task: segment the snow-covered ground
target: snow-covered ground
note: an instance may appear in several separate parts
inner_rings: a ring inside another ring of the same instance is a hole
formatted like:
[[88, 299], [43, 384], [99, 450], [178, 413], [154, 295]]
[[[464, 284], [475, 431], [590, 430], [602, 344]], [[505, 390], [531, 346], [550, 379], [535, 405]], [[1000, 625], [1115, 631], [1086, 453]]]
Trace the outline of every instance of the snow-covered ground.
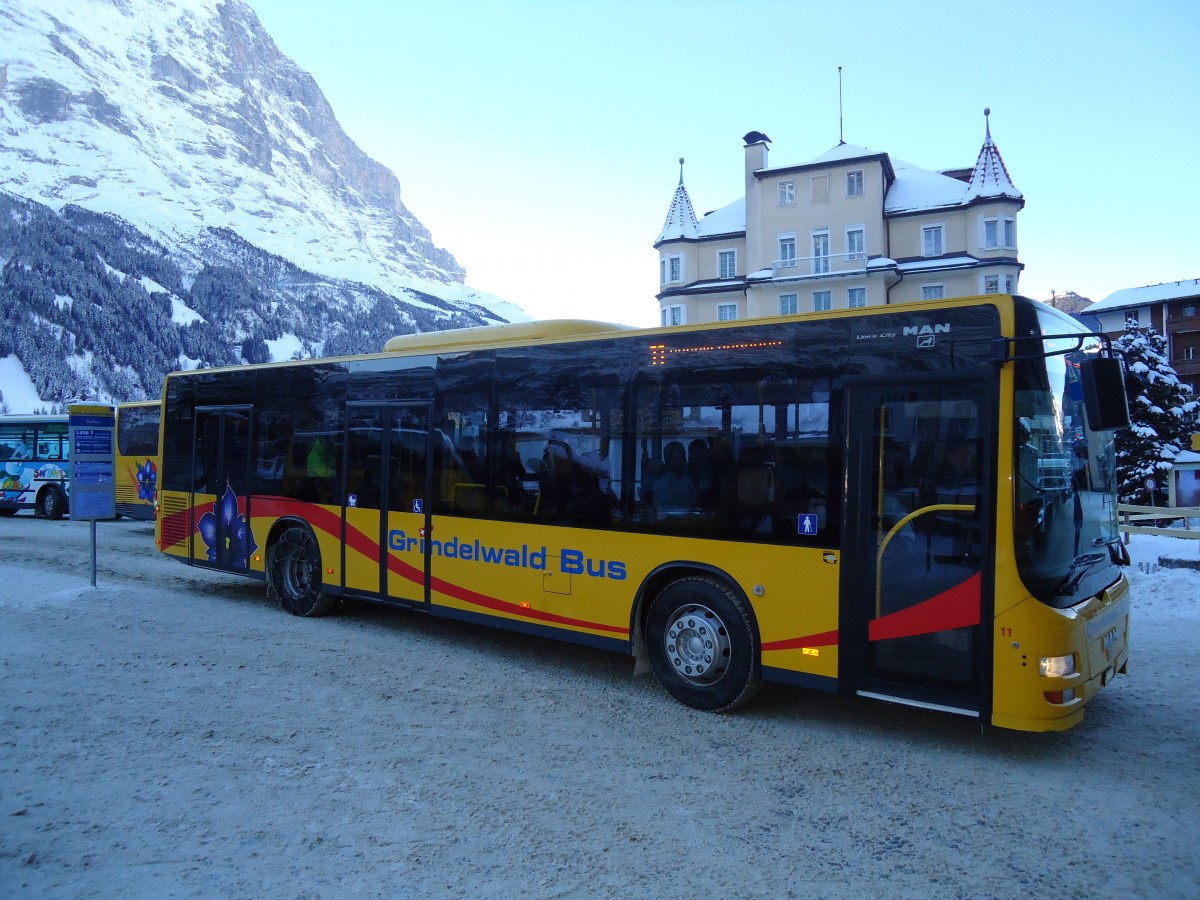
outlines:
[[0, 656], [4, 687], [0, 715], [0, 895], [18, 897], [852, 897], [1186, 897], [1199, 885], [1200, 769], [1196, 651], [1200, 644], [1200, 571], [1156, 567], [1160, 555], [1196, 557], [1199, 542], [1134, 536], [1131, 672], [1095, 698], [1082, 725], [1064, 734], [983, 733], [960, 717], [773, 685], [735, 715], [709, 715], [680, 706], [620, 656], [362, 605], [323, 621], [294, 619], [267, 603], [260, 583], [188, 568], [154, 553], [152, 526], [126, 521], [98, 523], [98, 586], [89, 587], [89, 526], [21, 516], [0, 520]]

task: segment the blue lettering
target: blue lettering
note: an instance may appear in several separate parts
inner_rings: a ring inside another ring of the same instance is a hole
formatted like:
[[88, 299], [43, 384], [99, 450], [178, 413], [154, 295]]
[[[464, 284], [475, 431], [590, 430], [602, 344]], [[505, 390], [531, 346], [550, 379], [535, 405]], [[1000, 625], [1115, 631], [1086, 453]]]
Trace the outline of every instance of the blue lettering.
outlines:
[[560, 565], [561, 571], [566, 574], [583, 574], [583, 564], [584, 557], [581, 551], [565, 549], [562, 552]]
[[[544, 546], [531, 550], [527, 544], [515, 549], [485, 545], [476, 540], [471, 543], [464, 543], [456, 536], [443, 541], [431, 540], [428, 544], [431, 552], [445, 558], [479, 562], [547, 572], [548, 549]], [[624, 581], [628, 576], [626, 563], [589, 557], [582, 550], [565, 548], [561, 552], [559, 567], [562, 573]], [[404, 530], [396, 529], [388, 532], [387, 545], [390, 551], [401, 553], [425, 553], [426, 539], [408, 535]]]

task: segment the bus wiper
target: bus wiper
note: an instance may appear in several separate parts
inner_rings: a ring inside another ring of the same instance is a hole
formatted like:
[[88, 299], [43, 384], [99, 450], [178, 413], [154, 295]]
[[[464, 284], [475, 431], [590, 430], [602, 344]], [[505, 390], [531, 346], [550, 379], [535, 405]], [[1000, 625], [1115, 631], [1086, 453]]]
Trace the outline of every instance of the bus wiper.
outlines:
[[1083, 577], [1097, 564], [1108, 558], [1108, 554], [1100, 553], [1091, 553], [1078, 556], [1072, 562], [1063, 581], [1056, 590], [1057, 594], [1061, 596], [1073, 595]]
[[1098, 537], [1092, 541], [1092, 546], [1096, 547], [1103, 546], [1107, 549], [1111, 562], [1119, 566], [1123, 567], [1131, 565], [1131, 560], [1128, 551], [1119, 537], [1108, 539]]

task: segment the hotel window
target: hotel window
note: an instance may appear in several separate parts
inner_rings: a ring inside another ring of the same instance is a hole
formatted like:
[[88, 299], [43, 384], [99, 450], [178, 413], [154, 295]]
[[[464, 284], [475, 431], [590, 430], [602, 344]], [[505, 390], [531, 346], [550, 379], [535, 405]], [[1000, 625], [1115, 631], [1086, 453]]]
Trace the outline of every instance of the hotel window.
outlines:
[[829, 177], [826, 173], [821, 175], [815, 175], [810, 177], [811, 200], [815, 202], [829, 201]]
[[1135, 310], [1130, 310], [1125, 315], [1126, 324], [1131, 323], [1136, 326], [1139, 325], [1139, 311]]
[[944, 299], [944, 284], [928, 284], [922, 285], [921, 292], [921, 300], [937, 300]]
[[1004, 244], [1005, 248], [1016, 249], [1015, 219], [1011, 218], [1005, 218], [1002, 220], [1003, 228], [1003, 236]]
[[778, 242], [779, 246], [778, 265], [783, 268], [796, 266], [796, 236], [792, 234], [780, 236]]
[[832, 292], [827, 290], [813, 292], [813, 307], [814, 311], [826, 311], [830, 310], [832, 306], [831, 302]]
[[1186, 304], [1183, 308], [1183, 317], [1194, 317], [1196, 314], [1196, 308], [1195, 304]]
[[778, 182], [778, 198], [779, 205], [790, 205], [795, 203], [795, 183], [792, 179]]
[[665, 284], [678, 282], [682, 280], [682, 256], [678, 255], [672, 255], [661, 259], [660, 264], [661, 273], [660, 271], [661, 283]]
[[830, 272], [830, 235], [827, 229], [812, 232], [812, 274], [825, 274]]
[[863, 171], [860, 170], [846, 172], [846, 192], [847, 196], [858, 196], [864, 194], [863, 179]]
[[847, 304], [848, 308], [860, 308], [866, 306], [866, 289], [862, 287], [852, 288], [847, 289]]
[[993, 249], [999, 246], [999, 238], [998, 234], [999, 222], [996, 218], [983, 219], [983, 245], [984, 249]]
[[737, 311], [737, 303], [722, 303], [717, 305], [717, 317], [718, 321], [733, 321], [738, 318]]
[[662, 310], [662, 326], [668, 326], [681, 325], [686, 324], [685, 308], [681, 305], [666, 306]]
[[846, 229], [846, 248], [848, 259], [853, 260], [862, 260], [865, 256], [865, 229], [861, 226], [855, 226]]
[[780, 315], [792, 315], [798, 313], [798, 295], [793, 293], [791, 294], [783, 294], [779, 296]]
[[985, 275], [983, 278], [983, 294], [995, 294], [999, 293], [999, 275]]
[[734, 278], [736, 274], [736, 250], [723, 250], [718, 252], [718, 277], [724, 279]]
[[944, 254], [944, 225], [934, 225], [922, 226], [923, 253], [924, 257], [936, 257]]
[[1184, 360], [1192, 361], [1196, 359], [1196, 346], [1192, 345], [1184, 348]]

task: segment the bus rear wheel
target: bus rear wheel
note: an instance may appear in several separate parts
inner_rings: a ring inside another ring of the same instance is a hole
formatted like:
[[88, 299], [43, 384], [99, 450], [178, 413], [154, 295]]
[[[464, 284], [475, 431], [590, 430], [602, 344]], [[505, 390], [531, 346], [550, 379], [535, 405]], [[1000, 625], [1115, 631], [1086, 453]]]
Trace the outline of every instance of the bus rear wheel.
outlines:
[[651, 666], [663, 687], [678, 700], [694, 708], [712, 711], [732, 710], [752, 697], [760, 685], [756, 631], [745, 603], [729, 586], [713, 578], [694, 576], [673, 582], [654, 601], [646, 620], [646, 637]]
[[46, 486], [38, 496], [36, 510], [37, 514], [51, 520], [57, 520], [62, 518], [66, 511], [66, 500], [60, 489], [54, 486]]
[[325, 593], [322, 585], [320, 551], [315, 538], [309, 529], [299, 526], [288, 528], [270, 548], [267, 559], [268, 597], [280, 603], [283, 609], [294, 615], [305, 617], [324, 616], [337, 605], [339, 598]]

